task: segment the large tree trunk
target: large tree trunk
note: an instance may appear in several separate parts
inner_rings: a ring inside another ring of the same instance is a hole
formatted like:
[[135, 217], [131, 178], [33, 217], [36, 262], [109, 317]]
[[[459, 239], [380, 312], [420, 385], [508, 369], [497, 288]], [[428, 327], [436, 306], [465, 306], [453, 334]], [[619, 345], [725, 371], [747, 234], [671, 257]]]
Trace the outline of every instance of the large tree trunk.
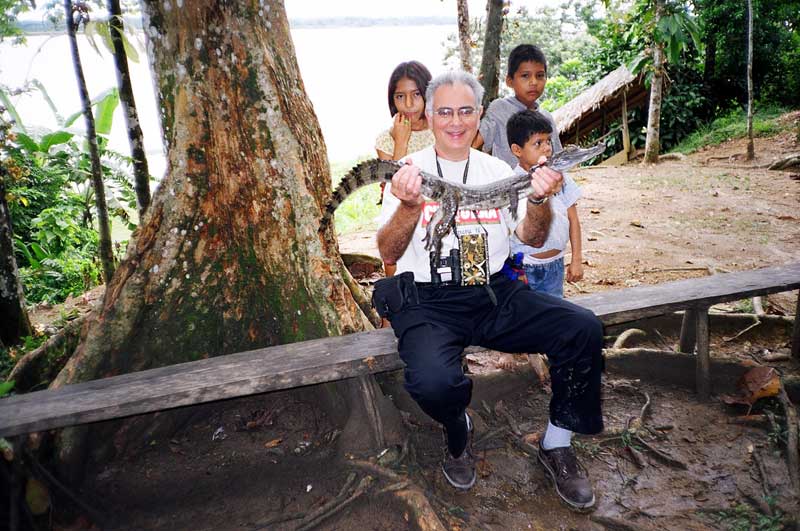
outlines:
[[488, 0], [487, 5], [488, 12], [484, 40], [484, 46], [480, 70], [479, 78], [485, 90], [482, 105], [486, 110], [490, 102], [497, 98], [499, 89], [500, 61], [500, 47], [504, 18], [504, 0]]
[[752, 0], [748, 0], [747, 4], [748, 10], [748, 34], [747, 73], [748, 102], [747, 115], [747, 134], [748, 138], [747, 151], [747, 160], [751, 160], [755, 159], [753, 133], [753, 79], [752, 74], [753, 52], [753, 17]]
[[0, 348], [17, 344], [21, 338], [32, 334], [30, 322], [25, 308], [23, 292], [21, 286], [14, 252], [12, 226], [9, 209], [5, 198], [6, 194], [4, 182], [4, 176], [0, 173]]
[[121, 10], [119, 0], [108, 0], [110, 33], [113, 46], [113, 53], [118, 83], [120, 99], [124, 113], [133, 163], [134, 185], [137, 201], [137, 209], [140, 223], [151, 200], [149, 184], [150, 179], [148, 166], [144, 148], [143, 135], [140, 125], [128, 67], [127, 57], [123, 42], [123, 34], [124, 30]]
[[459, 46], [459, 50], [462, 69], [467, 72], [472, 72], [471, 55], [472, 42], [471, 42], [469, 13], [467, 0], [457, 0], [457, 14]]
[[[651, 82], [646, 139], [644, 163], [657, 163], [660, 150], [660, 119], [662, 99], [664, 68], [664, 58], [663, 43], [659, 42], [655, 42], [653, 46], [653, 68], [654, 70]], [[656, 0], [656, 23], [661, 18], [663, 11], [663, 0]]]
[[[148, 0], [143, 3], [144, 25], [159, 97], [168, 159], [168, 170], [106, 293], [97, 319], [88, 326], [85, 339], [55, 381], [54, 386], [267, 346], [364, 330], [372, 327], [348, 288], [348, 274], [340, 258], [333, 230], [318, 234], [320, 216], [331, 189], [325, 142], [301, 79], [282, 1], [267, 2], [196, 0], [179, 7], [172, 1]], [[66, 466], [81, 462], [85, 430], [65, 430], [60, 442], [60, 457]], [[358, 416], [363, 400], [349, 400], [346, 412]], [[362, 382], [350, 385], [340, 396], [366, 387]]]
[[99, 236], [100, 258], [104, 276], [104, 282], [108, 285], [114, 272], [114, 262], [108, 213], [106, 203], [104, 186], [94, 118], [92, 113], [91, 104], [86, 84], [76, 38], [76, 33], [79, 23], [75, 23], [71, 0], [65, 0], [66, 25], [70, 43], [74, 68], [79, 91], [86, 128], [87, 142], [89, 146], [91, 165], [91, 178], [95, 195], [95, 204], [97, 212]]

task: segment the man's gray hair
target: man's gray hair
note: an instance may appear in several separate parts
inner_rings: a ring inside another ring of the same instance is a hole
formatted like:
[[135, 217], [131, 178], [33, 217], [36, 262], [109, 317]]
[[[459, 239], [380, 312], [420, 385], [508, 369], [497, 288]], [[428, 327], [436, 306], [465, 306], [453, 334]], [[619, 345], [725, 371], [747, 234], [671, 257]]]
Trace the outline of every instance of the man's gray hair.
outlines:
[[426, 112], [433, 115], [433, 95], [438, 88], [444, 85], [452, 85], [461, 84], [465, 85], [471, 89], [475, 97], [475, 107], [480, 108], [484, 92], [484, 88], [472, 74], [459, 70], [454, 70], [438, 75], [430, 81], [427, 87], [425, 98], [426, 98]]

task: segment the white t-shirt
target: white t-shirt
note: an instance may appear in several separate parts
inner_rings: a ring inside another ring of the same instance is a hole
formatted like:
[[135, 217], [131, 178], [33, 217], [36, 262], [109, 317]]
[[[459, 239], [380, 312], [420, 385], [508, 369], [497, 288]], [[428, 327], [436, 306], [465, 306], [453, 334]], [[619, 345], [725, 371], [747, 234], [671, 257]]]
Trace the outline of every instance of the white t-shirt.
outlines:
[[[525, 201], [521, 201], [516, 220], [512, 219], [509, 207], [480, 210], [475, 213], [469, 210], [460, 210], [456, 217], [457, 230], [461, 233], [485, 230], [488, 247], [489, 267], [489, 275], [499, 272], [509, 254], [510, 246], [510, 236], [525, 213]], [[428, 223], [440, 205], [426, 198], [422, 213], [406, 250], [397, 263], [397, 273], [412, 271], [416, 282], [431, 282], [429, 252], [425, 250], [423, 241]], [[467, 185], [484, 185], [511, 176], [513, 172], [510, 166], [501, 160], [471, 148], [469, 156], [469, 164]], [[435, 148], [429, 147], [408, 156], [414, 164], [427, 173], [437, 175]], [[446, 180], [462, 184], [466, 161], [454, 162], [439, 158], [442, 174]], [[382, 226], [390, 220], [400, 202], [391, 192], [390, 182], [384, 189], [382, 210], [378, 222]], [[452, 230], [442, 241], [441, 256], [447, 257], [450, 251], [458, 246], [458, 239]]]
[[[529, 265], [553, 262], [562, 257], [568, 241], [570, 224], [567, 213], [567, 209], [576, 203], [582, 194], [581, 189], [572, 178], [564, 174], [562, 188], [560, 192], [552, 196], [550, 200], [552, 216], [547, 239], [541, 247], [532, 247], [521, 242], [515, 235], [512, 237], [511, 254], [523, 253], [523, 263]], [[561, 251], [558, 255], [544, 259], [535, 258], [529, 255], [545, 252], [549, 250], [557, 250]], [[518, 165], [514, 171], [520, 172], [525, 171]]]

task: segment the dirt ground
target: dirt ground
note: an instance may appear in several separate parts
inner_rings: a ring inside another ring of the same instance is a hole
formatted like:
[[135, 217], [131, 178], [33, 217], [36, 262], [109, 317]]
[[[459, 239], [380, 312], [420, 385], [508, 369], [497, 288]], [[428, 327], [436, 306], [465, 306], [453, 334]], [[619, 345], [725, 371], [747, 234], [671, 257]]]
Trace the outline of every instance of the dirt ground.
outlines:
[[[480, 458], [478, 484], [466, 494], [447, 487], [440, 472], [441, 433], [413, 411], [403, 415], [408, 433], [408, 445], [371, 456], [341, 456], [334, 452], [338, 428], [298, 392], [281, 392], [197, 407], [192, 423], [170, 440], [159, 440], [103, 466], [90, 466], [90, 479], [80, 496], [107, 517], [104, 526], [111, 529], [293, 529], [334, 499], [340, 510], [316, 524], [322, 529], [431, 529], [420, 516], [433, 513], [449, 529], [623, 530], [782, 529], [781, 518], [800, 514], [796, 493], [791, 490], [779, 428], [730, 424], [731, 419], [746, 412], [746, 407], [725, 405], [717, 394], [709, 404], [696, 401], [691, 391], [693, 373], [689, 370], [671, 379], [642, 378], [611, 363], [604, 379], [605, 435], [575, 438], [578, 451], [595, 485], [598, 501], [593, 513], [574, 513], [561, 504], [535, 459], [531, 444], [546, 423], [548, 395], [524, 366], [514, 373], [498, 369], [496, 353], [468, 355], [468, 363], [476, 381], [472, 409], [476, 425], [476, 447]], [[572, 174], [584, 189], [579, 208], [584, 238], [585, 279], [566, 288], [566, 296], [800, 261], [800, 171], [769, 171], [765, 167], [776, 158], [800, 151], [792, 134], [756, 140], [756, 161], [744, 162], [745, 141], [730, 141], [679, 160], [644, 167], [639, 163], [579, 170]], [[711, 356], [762, 364], [765, 354], [786, 351], [790, 336], [786, 326], [766, 324], [729, 342], [739, 328], [712, 329]], [[342, 251], [375, 254], [373, 234], [358, 234], [339, 239]], [[677, 342], [676, 328], [661, 327], [639, 345], [666, 350]], [[783, 294], [766, 300], [767, 312], [780, 315], [794, 313], [797, 294]], [[402, 410], [408, 402], [394, 374], [381, 379]], [[646, 423], [633, 432], [624, 430], [648, 402]], [[770, 363], [786, 376], [798, 374], [796, 361]], [[754, 412], [782, 412], [775, 400], [757, 403]], [[81, 309], [92, 302], [78, 299], [71, 304]], [[797, 122], [800, 111], [783, 118]], [[651, 362], [648, 376], [660, 370]]]

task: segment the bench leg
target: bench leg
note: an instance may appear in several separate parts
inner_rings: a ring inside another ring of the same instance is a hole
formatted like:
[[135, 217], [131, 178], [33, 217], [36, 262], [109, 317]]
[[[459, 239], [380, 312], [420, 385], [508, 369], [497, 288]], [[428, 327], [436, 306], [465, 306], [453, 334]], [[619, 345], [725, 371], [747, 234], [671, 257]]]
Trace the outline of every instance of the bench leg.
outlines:
[[800, 360], [800, 290], [798, 290], [798, 297], [795, 314], [793, 326], [792, 343], [791, 350], [792, 356], [796, 359]]
[[692, 309], [685, 309], [683, 317], [681, 327], [678, 351], [684, 353], [693, 354], [696, 341], [696, 310]]
[[710, 397], [710, 355], [709, 350], [710, 338], [708, 308], [698, 308], [695, 313], [696, 340], [697, 344], [696, 355], [696, 386], [698, 397], [701, 401], [707, 401]]

